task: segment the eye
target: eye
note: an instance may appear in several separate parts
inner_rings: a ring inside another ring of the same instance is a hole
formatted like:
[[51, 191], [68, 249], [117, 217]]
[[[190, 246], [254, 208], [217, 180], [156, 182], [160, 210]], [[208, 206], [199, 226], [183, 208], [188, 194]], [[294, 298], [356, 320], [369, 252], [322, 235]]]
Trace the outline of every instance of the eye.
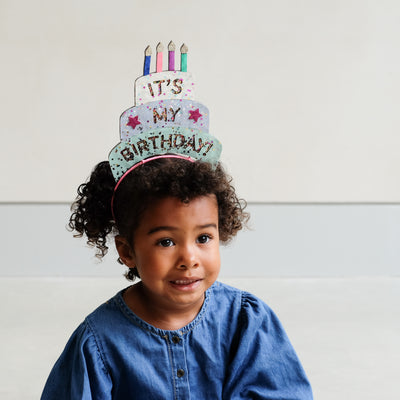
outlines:
[[159, 245], [163, 247], [170, 247], [174, 245], [174, 243], [171, 239], [167, 238], [163, 239], [162, 239], [158, 241], [158, 245]]
[[211, 236], [207, 234], [203, 234], [201, 235], [197, 238], [197, 242], [201, 244], [203, 244], [207, 243], [211, 240]]

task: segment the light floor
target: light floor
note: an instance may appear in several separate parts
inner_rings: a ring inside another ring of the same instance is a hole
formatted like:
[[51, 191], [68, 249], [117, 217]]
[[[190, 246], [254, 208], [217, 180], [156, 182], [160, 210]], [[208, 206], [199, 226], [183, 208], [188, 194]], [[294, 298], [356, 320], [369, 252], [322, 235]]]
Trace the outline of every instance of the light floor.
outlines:
[[[400, 278], [288, 279], [275, 279], [223, 279], [227, 283], [251, 291], [267, 302], [280, 317], [312, 383], [316, 400], [400, 400]], [[50, 369], [63, 348], [69, 336], [85, 315], [128, 283], [122, 279], [104, 278], [0, 278], [1, 321], [0, 332], [0, 398], [8, 400], [38, 399]]]

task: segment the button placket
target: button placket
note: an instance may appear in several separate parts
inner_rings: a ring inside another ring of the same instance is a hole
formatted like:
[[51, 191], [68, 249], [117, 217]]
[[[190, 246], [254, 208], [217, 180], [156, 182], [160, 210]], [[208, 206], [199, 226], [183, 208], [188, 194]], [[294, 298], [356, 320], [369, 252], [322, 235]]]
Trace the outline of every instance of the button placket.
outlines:
[[187, 366], [186, 357], [184, 346], [184, 340], [181, 334], [172, 334], [170, 337], [170, 347], [172, 358], [172, 365], [175, 377], [174, 378], [176, 392], [176, 399], [190, 399], [190, 390], [189, 386]]

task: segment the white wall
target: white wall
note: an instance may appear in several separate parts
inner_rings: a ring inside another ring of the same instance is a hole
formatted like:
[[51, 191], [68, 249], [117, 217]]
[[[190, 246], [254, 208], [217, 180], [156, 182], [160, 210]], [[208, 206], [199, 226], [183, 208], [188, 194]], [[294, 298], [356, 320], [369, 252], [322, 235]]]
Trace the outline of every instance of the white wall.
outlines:
[[[248, 208], [251, 214], [250, 229], [240, 232], [236, 240], [228, 246], [222, 248], [222, 278], [261, 277], [320, 277], [399, 276], [400, 254], [400, 205], [348, 205], [250, 204]], [[35, 277], [52, 276], [96, 276], [121, 277], [125, 269], [116, 262], [117, 256], [112, 242], [109, 253], [101, 264], [95, 259], [93, 249], [87, 248], [84, 239], [77, 239], [65, 228], [70, 214], [68, 204], [2, 204], [0, 208], [0, 218], [3, 228], [0, 232], [0, 276], [31, 276]]]
[[120, 0], [112, 1], [20, 1], [2, 0], [0, 16], [0, 40], [1, 128], [0, 167], [2, 182], [0, 201], [69, 201], [73, 199], [77, 185], [85, 180], [94, 164], [106, 158], [110, 149], [118, 142], [118, 124], [120, 112], [133, 105], [133, 82], [142, 72], [144, 48], [149, 44], [154, 48], [158, 41], [174, 40], [177, 45], [186, 42], [189, 47], [188, 69], [196, 75], [198, 97], [211, 109], [211, 131], [224, 143], [223, 160], [235, 178], [240, 194], [250, 201], [265, 202], [397, 202], [400, 198], [399, 118], [400, 68], [400, 3], [395, 0], [368, 1], [362, 0], [280, 0], [259, 0], [243, 2], [205, 0], [201, 1], [177, 0], [173, 2]]

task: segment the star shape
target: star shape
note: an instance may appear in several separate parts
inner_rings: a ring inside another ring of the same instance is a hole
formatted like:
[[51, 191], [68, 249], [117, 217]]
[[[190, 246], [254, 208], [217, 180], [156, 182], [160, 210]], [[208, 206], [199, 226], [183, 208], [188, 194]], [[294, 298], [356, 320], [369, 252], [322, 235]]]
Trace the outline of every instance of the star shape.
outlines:
[[129, 116], [128, 119], [129, 117], [129, 123], [128, 121], [127, 126], [131, 126], [134, 130], [135, 129], [137, 125], [141, 124], [142, 123], [138, 121], [138, 116], [133, 117]]
[[193, 119], [195, 123], [199, 120], [198, 119], [203, 115], [199, 112], [199, 108], [197, 109], [193, 111], [194, 110], [189, 110], [190, 115], [189, 119]]

